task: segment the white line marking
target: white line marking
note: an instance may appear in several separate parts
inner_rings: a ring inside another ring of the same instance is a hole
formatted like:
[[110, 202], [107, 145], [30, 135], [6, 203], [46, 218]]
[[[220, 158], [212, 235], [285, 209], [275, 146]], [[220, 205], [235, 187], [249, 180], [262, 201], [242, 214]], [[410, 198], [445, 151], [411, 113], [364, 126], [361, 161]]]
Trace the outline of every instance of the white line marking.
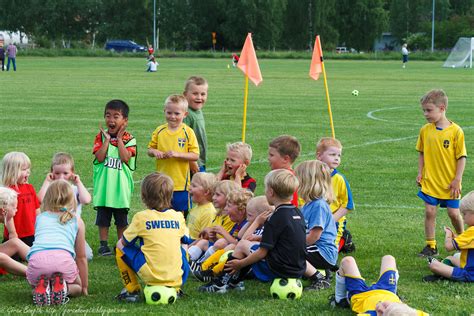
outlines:
[[389, 120], [378, 118], [373, 115], [373, 113], [379, 112], [387, 110], [391, 110], [403, 108], [405, 107], [393, 107], [391, 108], [384, 108], [378, 109], [368, 112], [366, 116], [371, 119], [376, 120], [388, 122], [390, 122]]
[[417, 206], [399, 205], [382, 205], [374, 204], [376, 205], [370, 204], [362, 204], [358, 203], [354, 206], [356, 206], [356, 210], [357, 212], [357, 207], [371, 208], [386, 209], [424, 209], [423, 205]]

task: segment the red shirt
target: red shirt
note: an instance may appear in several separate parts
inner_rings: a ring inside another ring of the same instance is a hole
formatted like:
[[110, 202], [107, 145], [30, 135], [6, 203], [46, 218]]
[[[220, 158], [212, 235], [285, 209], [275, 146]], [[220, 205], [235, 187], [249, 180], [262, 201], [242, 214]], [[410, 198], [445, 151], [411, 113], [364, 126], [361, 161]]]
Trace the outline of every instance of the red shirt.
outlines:
[[[15, 228], [19, 238], [34, 236], [35, 230], [36, 214], [36, 210], [40, 207], [40, 203], [38, 199], [33, 185], [29, 184], [20, 184], [16, 186], [10, 186], [11, 189], [15, 190], [18, 194], [17, 198], [18, 202], [17, 208], [17, 212], [14, 217], [14, 222]], [[8, 238], [8, 232], [6, 228], [4, 228], [4, 238]]]
[[[99, 132], [96, 136], [94, 142], [93, 150], [93, 154], [95, 154], [101, 147], [103, 143], [102, 138], [102, 132]], [[127, 132], [125, 132], [122, 138], [125, 145], [126, 144], [134, 137], [132, 135]], [[131, 147], [126, 147], [127, 151], [128, 151], [133, 155], [131, 156], [136, 156], [136, 146], [129, 146]], [[111, 138], [110, 143], [112, 145], [116, 147], [118, 146], [117, 138]]]

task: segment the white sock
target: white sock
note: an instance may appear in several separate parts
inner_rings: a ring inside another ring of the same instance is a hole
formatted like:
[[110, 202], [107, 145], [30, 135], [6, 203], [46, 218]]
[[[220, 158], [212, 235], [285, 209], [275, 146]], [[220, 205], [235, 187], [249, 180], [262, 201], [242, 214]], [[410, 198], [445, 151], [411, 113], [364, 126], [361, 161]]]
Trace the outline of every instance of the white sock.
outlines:
[[203, 252], [198, 246], [192, 245], [194, 246], [189, 247], [188, 252], [190, 260], [194, 261], [198, 260], [201, 256]]
[[212, 246], [207, 249], [207, 250], [204, 254], [200, 261], [203, 262], [213, 254], [217, 251], [216, 250], [214, 246]]
[[338, 271], [336, 274], [335, 297], [336, 301], [336, 302], [340, 303], [339, 302], [344, 299], [347, 299], [347, 291], [345, 281], [345, 277], [339, 275]]

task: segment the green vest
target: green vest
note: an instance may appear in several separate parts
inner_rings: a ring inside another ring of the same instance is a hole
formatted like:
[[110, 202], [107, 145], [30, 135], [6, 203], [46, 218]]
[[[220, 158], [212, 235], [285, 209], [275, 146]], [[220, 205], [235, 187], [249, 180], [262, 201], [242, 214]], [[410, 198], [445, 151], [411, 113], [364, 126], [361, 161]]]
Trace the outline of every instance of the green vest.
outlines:
[[[106, 157], [103, 162], [98, 162], [96, 158], [93, 163], [93, 180], [94, 184], [93, 199], [94, 207], [130, 208], [131, 196], [134, 188], [133, 173], [136, 168], [136, 157], [132, 156], [127, 164], [122, 162], [119, 155], [119, 151], [118, 147], [109, 144]], [[124, 145], [128, 147], [136, 146], [136, 139], [133, 138]]]

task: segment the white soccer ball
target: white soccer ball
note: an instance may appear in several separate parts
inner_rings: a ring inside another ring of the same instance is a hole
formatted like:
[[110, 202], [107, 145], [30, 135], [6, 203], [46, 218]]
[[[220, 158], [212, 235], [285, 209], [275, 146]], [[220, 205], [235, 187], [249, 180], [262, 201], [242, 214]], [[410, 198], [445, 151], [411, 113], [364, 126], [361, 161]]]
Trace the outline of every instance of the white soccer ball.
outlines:
[[352, 93], [353, 96], [358, 96], [359, 95], [359, 91], [357, 90], [353, 90]]
[[166, 286], [155, 286], [147, 285], [144, 289], [144, 294], [146, 303], [151, 305], [164, 304], [172, 304], [176, 301], [177, 297], [177, 292], [175, 288]]
[[303, 287], [300, 279], [290, 278], [291, 279], [281, 278], [274, 279], [270, 288], [270, 293], [274, 299], [281, 299], [285, 300], [290, 299], [294, 300], [295, 299], [300, 299], [302, 295]]

